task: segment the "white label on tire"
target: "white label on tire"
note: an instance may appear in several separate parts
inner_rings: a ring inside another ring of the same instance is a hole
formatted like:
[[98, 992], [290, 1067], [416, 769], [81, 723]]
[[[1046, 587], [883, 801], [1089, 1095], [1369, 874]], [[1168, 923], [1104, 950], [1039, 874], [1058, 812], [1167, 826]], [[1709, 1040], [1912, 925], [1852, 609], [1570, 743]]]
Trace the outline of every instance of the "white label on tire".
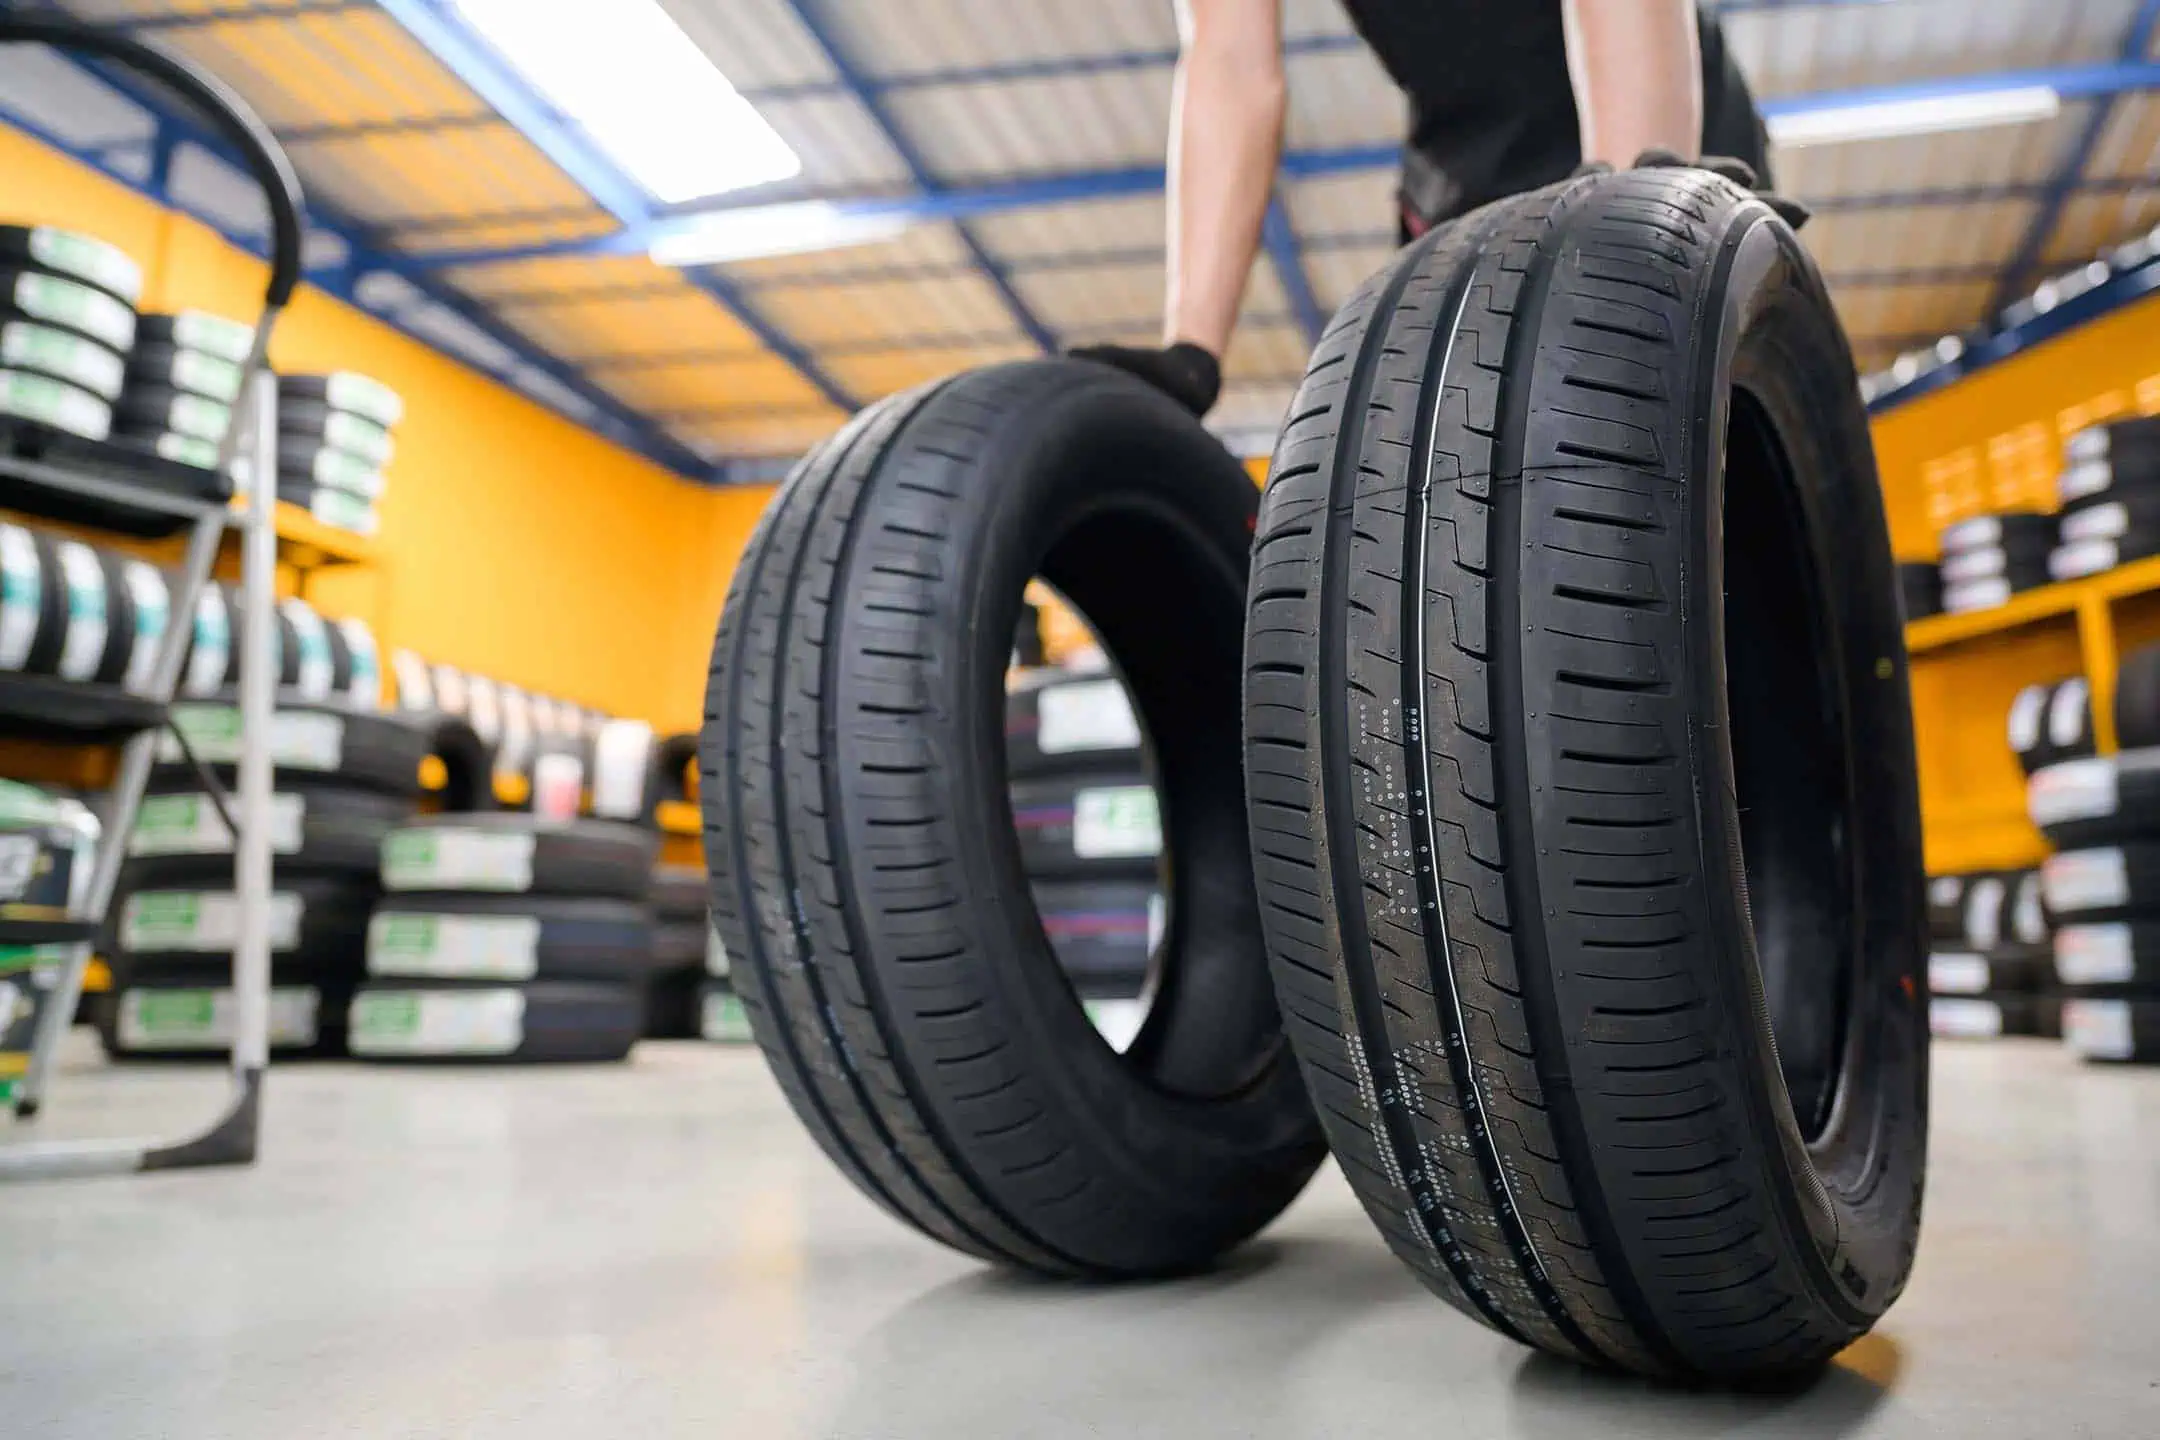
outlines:
[[121, 249], [87, 235], [48, 226], [36, 226], [29, 232], [27, 246], [30, 257], [41, 267], [83, 277], [133, 303], [140, 300], [143, 278], [141, 266]]
[[1980, 580], [1966, 585], [1945, 587], [1943, 598], [1945, 613], [1964, 613], [1995, 607], [2007, 603], [2012, 592], [2006, 579]]
[[536, 917], [429, 914], [385, 911], [372, 916], [368, 930], [367, 969], [373, 976], [512, 980], [530, 980], [536, 973], [541, 923]]
[[1943, 583], [1947, 585], [1962, 584], [2003, 575], [2007, 567], [2007, 553], [1998, 546], [1988, 546], [1945, 557], [1939, 567]]
[[1934, 1035], [1958, 1038], [1995, 1038], [2003, 1033], [2003, 1017], [2000, 1007], [1993, 1001], [1960, 997], [1940, 997], [1931, 1000], [1929, 1010], [1930, 1029]]
[[1037, 696], [1037, 747], [1043, 754], [1060, 754], [1081, 751], [1136, 748], [1142, 743], [1139, 727], [1123, 685], [1114, 678], [1075, 684], [1044, 687]]
[[2120, 501], [2109, 501], [2065, 516], [2060, 523], [2059, 532], [2061, 541], [2066, 544], [2093, 539], [2113, 540], [2121, 537], [2129, 528], [2127, 507]]
[[364, 622], [356, 619], [347, 619], [337, 623], [351, 655], [351, 678], [346, 695], [354, 707], [369, 711], [380, 710], [382, 702], [382, 690], [379, 648], [372, 631]]
[[351, 1007], [348, 1043], [353, 1054], [368, 1056], [506, 1055], [515, 1052], [523, 1040], [524, 993], [514, 989], [469, 991], [365, 990], [355, 997]]
[[2086, 719], [2090, 688], [2085, 676], [2075, 676], [2061, 683], [2054, 691], [2048, 705], [2047, 724], [2050, 742], [2059, 747], [2067, 747], [2081, 743], [2085, 739]]
[[182, 392], [175, 394], [167, 413], [167, 428], [173, 432], [210, 441], [222, 439], [229, 422], [231, 407], [202, 397]]
[[242, 377], [238, 364], [199, 351], [181, 350], [175, 354], [171, 370], [171, 380], [176, 387], [199, 394], [228, 405], [236, 401], [241, 389]]
[[2027, 783], [2028, 812], [2035, 825], [2046, 826], [2072, 820], [2109, 816], [2118, 809], [2118, 781], [2114, 757], [2094, 757], [2049, 765], [2036, 772]]
[[[129, 896], [123, 908], [119, 934], [122, 949], [140, 953], [185, 952], [231, 952], [239, 940], [239, 909], [236, 895], [228, 891], [139, 891]], [[268, 923], [271, 950], [288, 953], [296, 947], [305, 904], [297, 894], [278, 892], [269, 896]]]
[[395, 391], [368, 376], [349, 371], [333, 373], [326, 378], [325, 393], [329, 406], [335, 409], [355, 412], [388, 428], [396, 426], [403, 419], [404, 407], [402, 399]]
[[448, 826], [426, 826], [394, 832], [384, 842], [382, 872], [383, 885], [392, 890], [426, 890], [524, 892], [531, 887], [536, 836], [530, 833], [485, 831]]
[[1143, 785], [1086, 789], [1076, 792], [1073, 828], [1073, 851], [1080, 858], [1117, 858], [1159, 855], [1162, 844], [1159, 812], [1153, 788]]
[[0, 527], [0, 670], [20, 671], [36, 641], [42, 610], [42, 570], [34, 541], [28, 531], [12, 525]]
[[[321, 712], [279, 711], [273, 715], [268, 738], [272, 764], [277, 768], [334, 773], [341, 764], [345, 723], [341, 717]], [[172, 718], [205, 764], [237, 764], [241, 750], [240, 713], [236, 707], [220, 705], [184, 705], [175, 708]], [[184, 759], [178, 741], [169, 734], [161, 737], [157, 759], [168, 764]]]
[[2018, 880], [2011, 907], [2013, 936], [2018, 942], [2028, 945], [2041, 945], [2049, 939], [2049, 923], [2042, 904], [2040, 879], [2036, 870], [2022, 875]]
[[707, 934], [706, 967], [708, 974], [720, 978], [728, 978], [731, 974], [731, 960], [724, 943], [716, 927], [709, 925]]
[[21, 898], [36, 877], [41, 846], [39, 838], [32, 834], [0, 834], [0, 901], [13, 901]]
[[[128, 851], [133, 857], [232, 853], [233, 837], [208, 796], [199, 792], [148, 796], [141, 803]], [[306, 809], [304, 795], [281, 793], [271, 796], [269, 810], [271, 850], [278, 855], [293, 855], [301, 848]]]
[[79, 542], [67, 541], [60, 543], [58, 554], [66, 591], [67, 615], [62, 651], [56, 669], [61, 678], [79, 682], [92, 678], [101, 660], [107, 633], [107, 605], [103, 569], [94, 551]]
[[2058, 914], [2113, 909], [2127, 904], [2129, 897], [2124, 851], [2114, 847], [2063, 853], [2047, 858], [2042, 867], [2044, 899], [2048, 909]]
[[88, 334], [121, 354], [132, 351], [136, 322], [135, 312], [119, 300], [89, 286], [33, 271], [19, 273], [15, 289], [17, 307], [37, 319], [52, 321]]
[[[116, 1032], [122, 1050], [213, 1050], [230, 1048], [237, 1024], [237, 1004], [232, 988], [130, 989], [121, 994]], [[320, 992], [312, 986], [274, 987], [269, 993], [268, 1038], [273, 1047], [312, 1048], [319, 1036]]]
[[2059, 979], [2064, 985], [2081, 986], [2129, 983], [2135, 973], [2131, 931], [2126, 923], [2064, 926], [2053, 937], [2054, 964]]
[[2114, 540], [2091, 539], [2060, 546], [2049, 554], [2048, 567], [2051, 578], [2058, 581], [2081, 578], [2115, 568], [2118, 563], [2118, 547]]
[[2092, 459], [2073, 464], [2062, 471], [2058, 480], [2058, 496], [2066, 503], [2104, 492], [2112, 486], [2113, 477], [2112, 466], [2104, 459]]
[[300, 698], [317, 704], [331, 695], [334, 665], [326, 626], [321, 616], [305, 603], [290, 599], [281, 603], [280, 610], [293, 627], [297, 638], [298, 674], [295, 689]]
[[146, 692], [159, 649], [169, 623], [169, 591], [162, 572], [141, 561], [128, 561], [123, 568], [123, 577], [132, 601], [134, 620], [133, 643], [123, 680], [124, 687], [135, 694]]
[[2014, 699], [2008, 715], [2007, 734], [2010, 746], [2014, 753], [2022, 755], [2032, 750], [2038, 742], [2050, 694], [2049, 686], [2036, 684], [2023, 688]]
[[1946, 907], [1958, 904], [1961, 898], [1963, 881], [1960, 876], [1939, 876], [1930, 879], [1928, 893], [1930, 904], [1939, 907]]
[[194, 697], [212, 693], [221, 685], [229, 663], [231, 632], [229, 615], [220, 589], [213, 585], [201, 592], [196, 609], [191, 650], [183, 683], [184, 692]]
[[388, 465], [395, 447], [385, 429], [364, 418], [333, 409], [326, 416], [323, 428], [323, 444], [355, 455], [379, 468]]
[[1940, 547], [1945, 556], [1979, 547], [1998, 544], [2002, 537], [2001, 519], [1993, 515], [1984, 515], [1951, 525], [1940, 532]]
[[2132, 1057], [2135, 1048], [2131, 1012], [2127, 1002], [2113, 999], [2077, 999], [2064, 1004], [2063, 1026], [2065, 1044], [2076, 1054], [2097, 1059], [2123, 1060]]
[[245, 362], [252, 347], [254, 336], [253, 328], [245, 324], [205, 313], [192, 311], [175, 314], [172, 325], [173, 343], [182, 348], [200, 350], [236, 363]]
[[124, 364], [116, 354], [85, 338], [38, 324], [16, 323], [0, 326], [0, 367], [27, 367], [62, 377], [108, 402], [118, 397], [125, 382]]
[[1966, 995], [1983, 993], [1988, 989], [1989, 967], [1985, 958], [1979, 954], [1967, 952], [1937, 952], [1930, 955], [1928, 965], [1928, 982], [1931, 993], [1942, 995]]
[[1999, 942], [2001, 914], [2007, 887], [1999, 877], [1988, 876], [1975, 881], [1967, 892], [1963, 919], [1965, 935], [1969, 943], [1981, 949], [1991, 948]]
[[721, 1043], [744, 1043], [753, 1039], [742, 1001], [733, 994], [708, 992], [702, 999], [700, 1032], [704, 1040]]

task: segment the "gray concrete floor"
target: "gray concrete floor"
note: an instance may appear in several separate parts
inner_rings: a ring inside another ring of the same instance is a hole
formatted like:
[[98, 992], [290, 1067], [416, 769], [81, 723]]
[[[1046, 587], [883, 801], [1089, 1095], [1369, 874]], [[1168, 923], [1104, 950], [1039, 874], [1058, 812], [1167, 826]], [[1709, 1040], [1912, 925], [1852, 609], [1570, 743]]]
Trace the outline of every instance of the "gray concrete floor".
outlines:
[[[253, 1171], [56, 1182], [0, 1190], [0, 1434], [25, 1437], [574, 1437], [585, 1440], [1102, 1436], [1768, 1437], [1773, 1436], [2160, 1436], [2160, 1073], [2081, 1069], [2039, 1042], [1939, 1045], [1928, 1220], [1914, 1284], [1881, 1329], [1806, 1392], [1769, 1398], [1684, 1394], [1593, 1376], [1513, 1347], [1428, 1299], [1382, 1247], [1332, 1169], [1270, 1233], [1215, 1276], [1157, 1287], [1071, 1288], [990, 1272], [905, 1231], [856, 1195], [810, 1146], [753, 1054], [686, 1044], [644, 1047], [630, 1067], [522, 1072], [296, 1067], [272, 1075], [265, 1161]], [[41, 1131], [71, 1135], [171, 1129], [207, 1112], [221, 1083], [210, 1071], [110, 1069], [76, 1053]]]

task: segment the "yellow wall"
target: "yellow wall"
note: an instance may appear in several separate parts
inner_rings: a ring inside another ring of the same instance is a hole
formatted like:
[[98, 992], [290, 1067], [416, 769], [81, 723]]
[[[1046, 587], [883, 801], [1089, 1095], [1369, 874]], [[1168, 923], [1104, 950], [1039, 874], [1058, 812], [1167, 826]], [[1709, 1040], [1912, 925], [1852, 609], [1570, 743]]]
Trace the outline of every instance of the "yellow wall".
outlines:
[[[385, 640], [435, 659], [674, 730], [695, 728], [700, 712], [712, 631], [730, 573], [770, 488], [707, 490], [607, 441], [341, 301], [309, 287], [298, 296], [272, 337], [272, 365], [294, 373], [345, 367], [374, 375], [402, 393], [408, 406], [382, 507], [381, 564], [370, 573], [326, 572], [308, 592], [327, 612], [369, 619]], [[63, 224], [98, 235], [133, 254], [146, 268], [145, 310], [190, 306], [248, 319], [259, 309], [265, 268], [202, 224], [168, 211], [12, 129], [0, 124], [0, 221]]]

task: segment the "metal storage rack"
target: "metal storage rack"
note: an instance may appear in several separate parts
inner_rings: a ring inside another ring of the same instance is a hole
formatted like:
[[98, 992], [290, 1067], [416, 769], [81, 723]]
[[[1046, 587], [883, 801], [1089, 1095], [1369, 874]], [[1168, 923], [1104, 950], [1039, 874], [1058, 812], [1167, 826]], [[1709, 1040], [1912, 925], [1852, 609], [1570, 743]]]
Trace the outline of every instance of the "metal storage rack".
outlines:
[[270, 281], [245, 373], [249, 377], [217, 454], [216, 477], [229, 476], [244, 445], [256, 458], [248, 502], [237, 511], [219, 486], [207, 497], [177, 493], [146, 482], [141, 463], [110, 447], [58, 443], [41, 455], [0, 454], [0, 481], [13, 508], [81, 521], [84, 504], [188, 535], [183, 564], [171, 590], [171, 615], [144, 695], [29, 676], [0, 677], [0, 732], [41, 733], [122, 745], [105, 828], [58, 983], [47, 998], [17, 1109], [23, 1119], [36, 1115], [80, 993], [94, 934], [106, 915], [162, 732], [168, 730], [197, 607], [228, 529], [238, 528], [242, 540], [239, 637], [241, 745], [234, 824], [237, 931], [233, 977], [235, 1021], [229, 1100], [205, 1130], [177, 1138], [0, 1144], [0, 1180], [250, 1162], [257, 1152], [260, 1093], [268, 1052], [271, 768], [268, 741], [274, 709], [272, 654], [275, 570], [276, 383], [264, 367], [269, 335], [301, 278], [302, 194], [289, 162], [254, 112], [216, 80], [141, 40], [63, 18], [0, 13], [0, 44], [36, 43], [89, 53], [139, 72], [191, 104], [236, 148], [269, 201], [272, 226]]

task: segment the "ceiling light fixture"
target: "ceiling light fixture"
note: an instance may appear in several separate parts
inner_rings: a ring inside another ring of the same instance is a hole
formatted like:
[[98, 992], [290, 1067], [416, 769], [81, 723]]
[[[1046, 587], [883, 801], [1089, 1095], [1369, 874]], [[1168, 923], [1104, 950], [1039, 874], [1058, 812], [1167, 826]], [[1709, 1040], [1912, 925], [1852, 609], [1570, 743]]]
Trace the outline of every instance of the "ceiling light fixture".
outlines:
[[1777, 145], [1789, 147], [1916, 135], [2030, 122], [2056, 117], [2061, 107], [2061, 95], [2050, 86], [2022, 86], [1964, 93], [1856, 103], [1771, 114], [1766, 121], [1770, 136]]
[[909, 218], [901, 213], [849, 211], [826, 201], [806, 201], [718, 212], [668, 221], [648, 252], [655, 262], [682, 267], [837, 249], [892, 239], [910, 226]]
[[457, 13], [546, 99], [657, 200], [674, 205], [793, 177], [803, 169], [798, 155], [654, 0], [614, 0], [602, 7], [585, 0], [453, 0]]

